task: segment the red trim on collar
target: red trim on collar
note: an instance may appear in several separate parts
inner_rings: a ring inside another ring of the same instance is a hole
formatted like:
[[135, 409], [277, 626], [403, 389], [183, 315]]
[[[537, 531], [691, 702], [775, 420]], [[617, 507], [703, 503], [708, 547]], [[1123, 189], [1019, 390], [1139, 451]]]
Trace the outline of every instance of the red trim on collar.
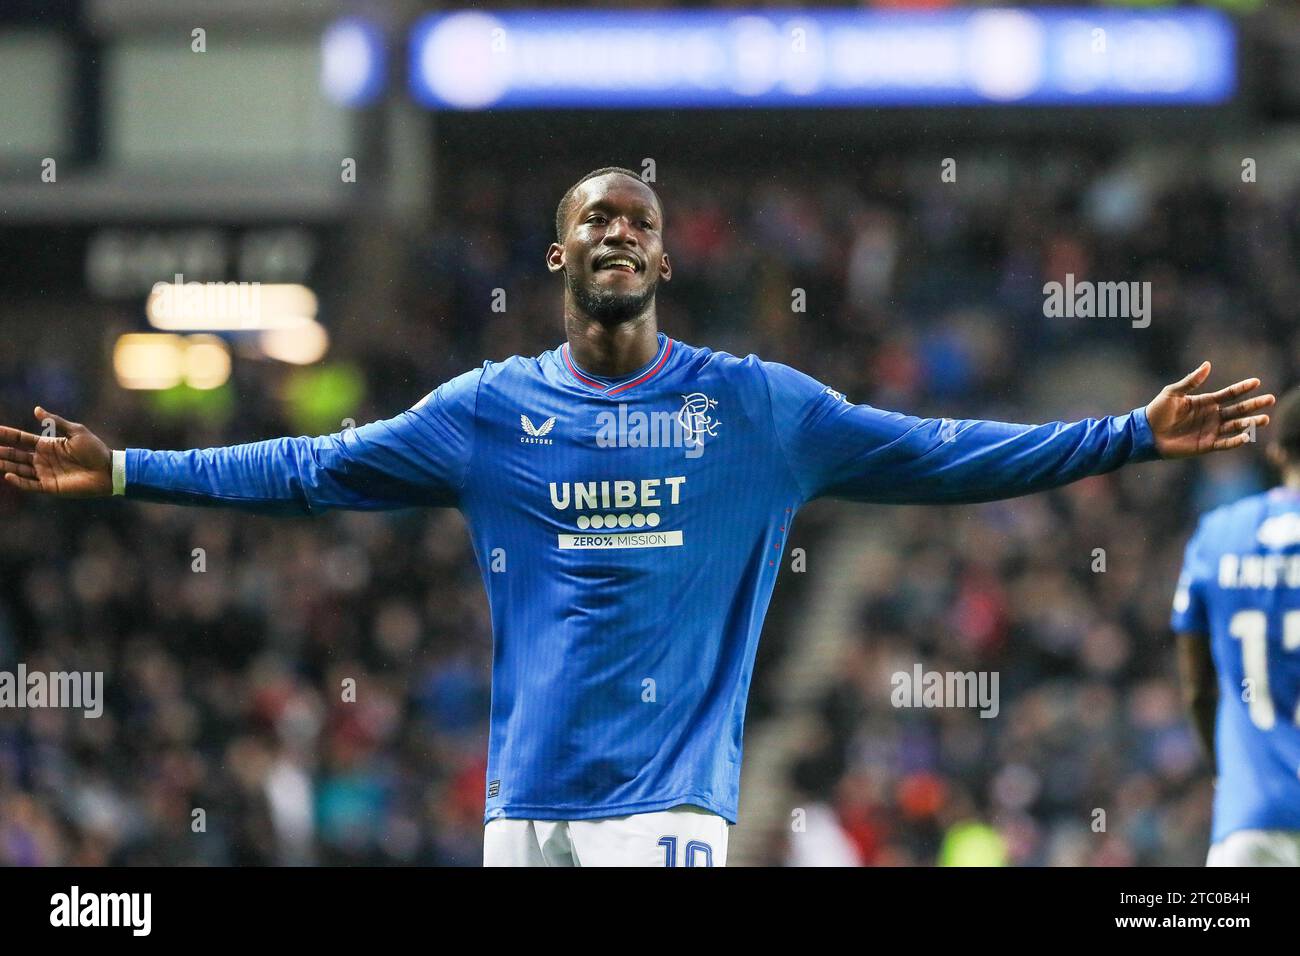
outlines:
[[569, 347], [567, 341], [561, 348], [563, 360], [570, 373], [581, 383], [609, 395], [619, 394], [647, 381], [654, 376], [665, 366], [673, 348], [673, 339], [667, 335], [662, 354], [652, 367], [633, 380], [621, 383], [607, 384], [594, 380], [580, 372], [571, 359]]
[[603, 391], [608, 387], [604, 384], [588, 378], [578, 371], [576, 367], [569, 357], [569, 350], [568, 343], [565, 343], [561, 350], [562, 355], [565, 364], [572, 375], [582, 383], [595, 389]]

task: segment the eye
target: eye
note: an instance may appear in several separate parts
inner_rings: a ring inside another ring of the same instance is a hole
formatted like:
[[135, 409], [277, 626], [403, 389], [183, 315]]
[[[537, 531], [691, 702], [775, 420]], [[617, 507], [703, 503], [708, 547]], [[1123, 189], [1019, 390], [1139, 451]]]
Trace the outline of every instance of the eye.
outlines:
[[639, 224], [643, 229], [649, 229], [653, 228], [653, 223], [647, 220], [641, 220]]
[[586, 219], [587, 223], [592, 223], [597, 221], [604, 222], [605, 218], [602, 214], [593, 214]]

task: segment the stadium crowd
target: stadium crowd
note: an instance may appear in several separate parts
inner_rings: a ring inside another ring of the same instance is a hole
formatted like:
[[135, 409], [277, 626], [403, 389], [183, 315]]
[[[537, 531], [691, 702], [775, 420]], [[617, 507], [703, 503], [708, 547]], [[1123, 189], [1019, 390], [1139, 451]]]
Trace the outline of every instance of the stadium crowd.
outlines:
[[[282, 519], [124, 502], [47, 502], [0, 487], [0, 669], [103, 670], [107, 700], [101, 719], [58, 710], [0, 711], [0, 864], [478, 864], [480, 860], [491, 645], [487, 605], [460, 515], [437, 510]], [[1169, 163], [1059, 151], [963, 162], [957, 185], [941, 181], [938, 160], [911, 155], [813, 174], [659, 168], [675, 277], [660, 297], [659, 326], [677, 339], [798, 366], [859, 402], [924, 415], [1036, 422], [1128, 411], [1208, 356], [1218, 384], [1256, 373], [1275, 391], [1296, 380], [1300, 338], [1300, 192], [1241, 181], [1234, 164]], [[1256, 448], [1196, 464], [1148, 463], [1032, 498], [970, 507], [893, 508], [818, 501], [801, 514], [791, 545], [816, 550], [844, 509], [868, 507], [875, 530], [852, 574], [860, 612], [834, 681], [817, 707], [820, 743], [788, 769], [794, 800], [822, 825], [803, 834], [778, 821], [763, 842], [766, 863], [1196, 864], [1204, 859], [1211, 788], [1179, 701], [1166, 619], [1183, 546], [1197, 512], [1266, 485]], [[396, 415], [440, 382], [485, 360], [544, 351], [560, 342], [559, 281], [541, 269], [556, 198], [581, 169], [550, 167], [523, 181], [469, 165], [441, 170], [435, 223], [401, 240], [400, 291], [389, 311], [325, 305], [337, 355], [356, 363], [368, 388], [356, 421]], [[293, 432], [280, 400], [284, 368], [241, 362], [229, 386], [238, 410], [226, 421], [157, 416], [143, 397], [118, 390], [95, 338], [82, 352], [38, 337], [0, 355], [0, 407], [6, 423], [28, 427], [36, 400], [123, 445], [174, 448], [236, 443]], [[1001, 712], [989, 720], [968, 709], [900, 710], [890, 705], [891, 675], [920, 663], [928, 670], [998, 672]], [[1151, 282], [1153, 320], [1045, 317], [1042, 284], [1069, 273], [1082, 280]], [[770, 716], [769, 691], [798, 632], [799, 575], [784, 574], [765, 632], [746, 735]], [[492, 312], [493, 290], [505, 289], [507, 308]]]

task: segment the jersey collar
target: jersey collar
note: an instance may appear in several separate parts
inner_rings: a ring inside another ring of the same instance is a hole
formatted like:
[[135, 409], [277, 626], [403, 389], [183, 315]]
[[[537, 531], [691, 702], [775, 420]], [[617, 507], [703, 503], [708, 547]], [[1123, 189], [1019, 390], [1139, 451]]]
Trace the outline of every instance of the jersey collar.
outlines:
[[602, 381], [580, 370], [570, 355], [568, 342], [564, 343], [560, 348], [562, 364], [577, 381], [590, 388], [610, 396], [621, 394], [651, 379], [665, 367], [672, 352], [674, 339], [660, 332], [663, 337], [658, 353], [649, 365], [625, 379], [617, 381]]

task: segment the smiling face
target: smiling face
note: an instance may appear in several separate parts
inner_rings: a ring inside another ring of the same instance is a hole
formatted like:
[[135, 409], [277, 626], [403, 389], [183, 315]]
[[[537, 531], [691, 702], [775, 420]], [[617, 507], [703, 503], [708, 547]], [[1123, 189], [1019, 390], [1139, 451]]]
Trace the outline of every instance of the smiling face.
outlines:
[[586, 181], [575, 190], [567, 212], [563, 242], [551, 244], [547, 254], [547, 266], [552, 272], [563, 271], [575, 304], [587, 315], [604, 323], [622, 322], [640, 315], [653, 300], [658, 282], [671, 278], [671, 266], [662, 244], [662, 212], [654, 192], [641, 181], [624, 174], [610, 173]]

